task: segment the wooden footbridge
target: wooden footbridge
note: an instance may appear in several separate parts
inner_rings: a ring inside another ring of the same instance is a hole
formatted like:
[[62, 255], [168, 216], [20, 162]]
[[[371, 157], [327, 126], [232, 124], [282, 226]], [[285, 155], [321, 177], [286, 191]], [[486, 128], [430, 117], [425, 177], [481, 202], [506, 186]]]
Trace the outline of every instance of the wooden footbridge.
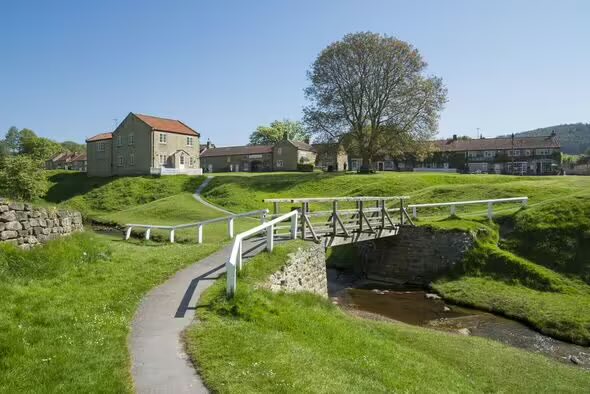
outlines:
[[[413, 217], [417, 218], [418, 210], [449, 207], [451, 216], [456, 215], [456, 207], [466, 205], [483, 204], [487, 205], [487, 218], [492, 219], [494, 205], [500, 203], [519, 203], [525, 207], [528, 201], [528, 197], [517, 197], [483, 200], [433, 203], [405, 205], [408, 196], [393, 196], [389, 197], [343, 197], [321, 198], [288, 198], [268, 199], [262, 200], [273, 205], [274, 209], [271, 215], [267, 209], [232, 215], [200, 222], [170, 226], [137, 224], [128, 224], [125, 234], [127, 240], [130, 236], [133, 228], [146, 228], [145, 238], [149, 240], [151, 229], [169, 230], [170, 234], [170, 242], [174, 242], [174, 234], [177, 229], [197, 228], [196, 239], [198, 243], [203, 242], [203, 229], [204, 225], [227, 220], [229, 238], [235, 239], [226, 265], [227, 277], [227, 292], [229, 296], [235, 294], [237, 283], [237, 272], [242, 268], [243, 250], [243, 241], [261, 235], [267, 251], [273, 251], [275, 240], [299, 238], [323, 244], [328, 247], [365, 241], [397, 235], [401, 227], [406, 225], [415, 226], [407, 210], [411, 208]], [[234, 221], [238, 218], [249, 218], [253, 220], [260, 220], [260, 224], [234, 237]]]

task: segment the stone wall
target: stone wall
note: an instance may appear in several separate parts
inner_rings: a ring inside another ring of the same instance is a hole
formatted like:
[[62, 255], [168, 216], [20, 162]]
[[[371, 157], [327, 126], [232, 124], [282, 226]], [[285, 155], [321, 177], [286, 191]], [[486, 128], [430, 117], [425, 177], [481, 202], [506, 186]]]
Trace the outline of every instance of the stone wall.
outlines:
[[273, 291], [298, 292], [305, 291], [317, 294], [324, 297], [328, 297], [325, 249], [321, 244], [309, 243], [310, 244], [299, 248], [294, 252], [289, 255], [286, 264], [278, 271], [272, 274], [267, 281], [266, 286]]
[[0, 199], [0, 243], [11, 243], [25, 249], [29, 249], [30, 247], [74, 232], [83, 230], [82, 219], [80, 212], [53, 209], [35, 208], [30, 204], [26, 203], [12, 202]]
[[438, 277], [450, 271], [454, 265], [461, 261], [468, 250], [473, 247], [474, 237], [468, 233], [460, 231], [447, 231], [435, 230], [425, 227], [401, 227], [399, 235], [364, 243], [361, 250], [363, 268], [368, 279], [393, 283], [401, 285], [426, 285]]

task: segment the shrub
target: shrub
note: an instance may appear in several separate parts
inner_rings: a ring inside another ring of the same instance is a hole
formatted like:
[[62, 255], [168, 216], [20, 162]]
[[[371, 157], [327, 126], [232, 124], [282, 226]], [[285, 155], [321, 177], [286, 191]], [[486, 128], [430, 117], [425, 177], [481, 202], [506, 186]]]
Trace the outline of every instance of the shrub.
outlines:
[[30, 201], [43, 195], [48, 191], [48, 184], [46, 178], [42, 174], [41, 163], [25, 155], [20, 155], [4, 158], [0, 166], [0, 193], [8, 197]]
[[297, 170], [301, 172], [313, 172], [314, 170], [314, 165], [312, 164], [298, 164], [297, 166]]

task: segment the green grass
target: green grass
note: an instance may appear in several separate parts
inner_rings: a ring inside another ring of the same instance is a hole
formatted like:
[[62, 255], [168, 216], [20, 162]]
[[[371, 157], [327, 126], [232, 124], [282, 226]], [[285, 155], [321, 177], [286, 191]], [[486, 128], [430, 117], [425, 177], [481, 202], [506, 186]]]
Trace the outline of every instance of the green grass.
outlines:
[[83, 233], [51, 242], [44, 247], [25, 252], [9, 247], [0, 247], [0, 319], [0, 392], [10, 393], [53, 392], [75, 393], [102, 392], [120, 393], [132, 391], [127, 343], [132, 318], [143, 295], [181, 268], [206, 256], [219, 248], [220, 244], [180, 245], [126, 242], [90, 233]]
[[51, 186], [42, 202], [54, 204], [60, 204], [82, 212], [86, 216], [91, 217], [108, 212], [120, 211], [134, 206], [148, 203], [163, 198], [185, 192], [193, 193], [200, 184], [204, 181], [205, 177], [192, 177], [184, 175], [159, 177], [146, 176], [138, 177], [125, 177], [97, 178], [89, 177], [83, 173], [74, 173], [66, 171], [48, 171], [47, 176]]
[[298, 392], [530, 392], [584, 392], [590, 384], [590, 375], [584, 371], [555, 362], [542, 356], [507, 347], [496, 342], [474, 337], [465, 337], [410, 326], [373, 321], [349, 316], [326, 300], [310, 294], [276, 294], [261, 288], [258, 283], [284, 263], [289, 252], [301, 245], [295, 243], [277, 247], [274, 253], [260, 255], [249, 262], [239, 279], [237, 297], [228, 301], [224, 295], [224, 282], [221, 278], [206, 292], [201, 301], [203, 308], [199, 310], [200, 323], [191, 327], [187, 335], [188, 349], [210, 389], [221, 393]]

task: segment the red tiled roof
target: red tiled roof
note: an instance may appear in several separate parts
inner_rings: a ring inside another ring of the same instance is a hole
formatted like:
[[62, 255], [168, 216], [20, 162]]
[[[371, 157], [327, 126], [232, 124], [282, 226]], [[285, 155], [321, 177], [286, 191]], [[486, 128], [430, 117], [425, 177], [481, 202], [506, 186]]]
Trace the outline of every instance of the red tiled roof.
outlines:
[[152, 130], [162, 131], [179, 134], [190, 135], [194, 135], [199, 136], [200, 134], [186, 125], [182, 122], [178, 120], [156, 117], [147, 115], [137, 114], [133, 114], [138, 118], [144, 122], [152, 128]]
[[214, 157], [221, 156], [242, 155], [255, 154], [272, 153], [273, 146], [265, 145], [251, 145], [247, 146], [238, 146], [228, 147], [210, 148], [204, 151], [201, 155], [201, 157]]
[[456, 140], [440, 140], [434, 141], [434, 145], [440, 150], [450, 152], [454, 151], [495, 150], [501, 150], [518, 149], [554, 148], [560, 148], [559, 138], [552, 136], [541, 136], [539, 137], [515, 137], [513, 146], [511, 137], [503, 138], [492, 138], [472, 139], [464, 140], [460, 139]]
[[86, 138], [86, 142], [91, 142], [103, 140], [107, 140], [112, 139], [112, 133], [108, 132], [109, 133], [104, 133], [98, 134], [94, 136], [87, 139]]

